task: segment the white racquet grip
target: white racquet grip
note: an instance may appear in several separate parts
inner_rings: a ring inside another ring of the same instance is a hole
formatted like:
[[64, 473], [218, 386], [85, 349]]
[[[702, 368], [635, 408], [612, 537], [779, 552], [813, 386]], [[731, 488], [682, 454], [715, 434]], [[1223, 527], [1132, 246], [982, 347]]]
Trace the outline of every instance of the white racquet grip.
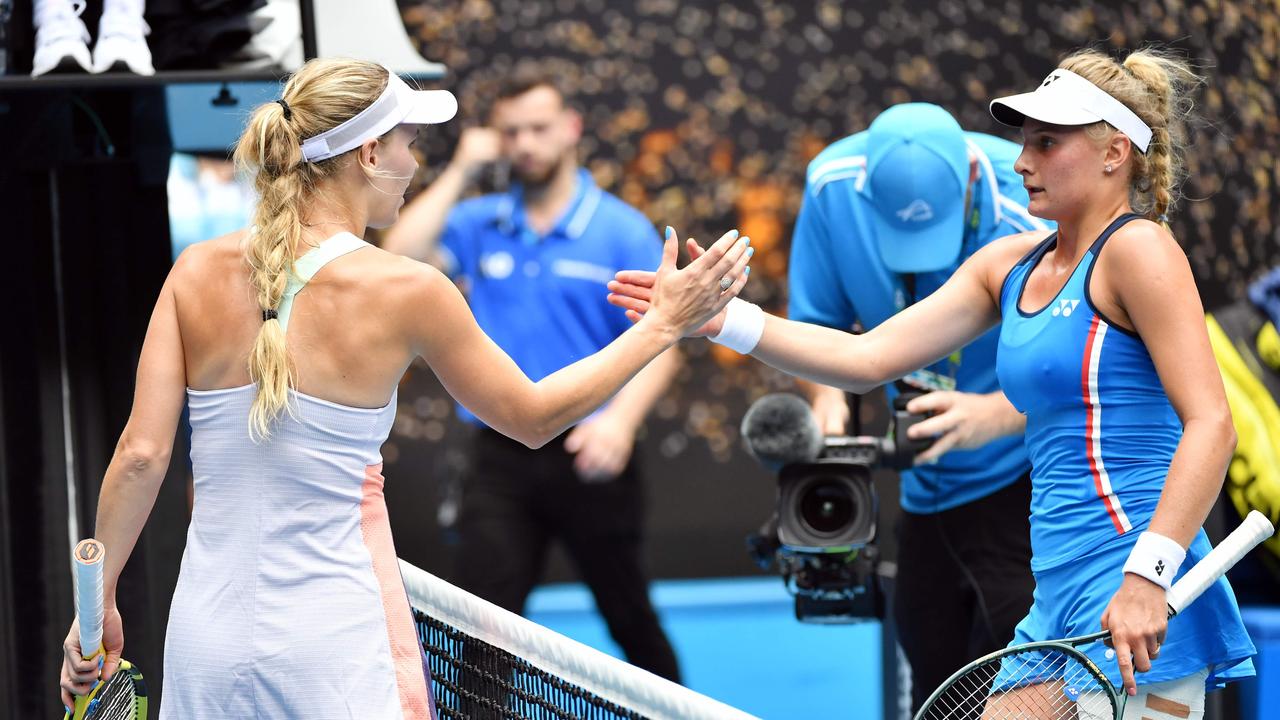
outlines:
[[1211, 585], [1254, 547], [1271, 536], [1275, 530], [1269, 520], [1260, 512], [1253, 510], [1236, 530], [1226, 537], [1180, 579], [1166, 595], [1171, 615], [1175, 615], [1196, 599]]
[[74, 568], [75, 602], [79, 628], [82, 656], [87, 659], [97, 654], [101, 646], [103, 619], [103, 561], [105, 557], [105, 547], [96, 539], [86, 539], [78, 543], [73, 552]]
[[726, 315], [722, 329], [717, 335], [709, 337], [710, 340], [743, 354], [750, 354], [759, 342], [765, 328], [765, 314], [759, 306], [739, 298], [733, 298], [726, 307]]
[[1148, 531], [1141, 533], [1124, 566], [1123, 571], [1141, 576], [1162, 587], [1167, 591], [1171, 588], [1173, 578], [1177, 573], [1186, 555], [1186, 550], [1175, 541], [1165, 536]]

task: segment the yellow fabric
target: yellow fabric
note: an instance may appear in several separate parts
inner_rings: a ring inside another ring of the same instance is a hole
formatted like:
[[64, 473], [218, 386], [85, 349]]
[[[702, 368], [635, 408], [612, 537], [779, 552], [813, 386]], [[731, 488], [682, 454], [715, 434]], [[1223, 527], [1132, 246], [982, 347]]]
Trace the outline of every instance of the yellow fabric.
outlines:
[[1259, 333], [1256, 343], [1260, 358], [1274, 370], [1280, 370], [1280, 336], [1273, 323], [1267, 322]]
[[[1236, 449], [1228, 471], [1227, 493], [1243, 518], [1252, 508], [1263, 512], [1274, 524], [1280, 521], [1280, 407], [1234, 346], [1231, 340], [1210, 314], [1206, 318], [1211, 344], [1222, 375], [1238, 439]], [[1280, 535], [1275, 535], [1263, 544], [1275, 556], [1280, 557]], [[1272, 340], [1276, 358], [1280, 360], [1280, 339], [1272, 325], [1267, 323]], [[1266, 362], [1270, 363], [1268, 349], [1260, 348]]]

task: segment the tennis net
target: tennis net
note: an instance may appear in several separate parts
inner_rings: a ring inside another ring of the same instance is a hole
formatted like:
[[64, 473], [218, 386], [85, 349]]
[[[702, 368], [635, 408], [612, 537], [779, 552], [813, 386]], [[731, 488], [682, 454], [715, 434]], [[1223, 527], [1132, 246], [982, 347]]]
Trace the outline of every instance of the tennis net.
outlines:
[[614, 719], [751, 720], [750, 715], [563, 636], [461, 590], [402, 560], [401, 569], [432, 677], [432, 689], [440, 719], [487, 720], [610, 720]]

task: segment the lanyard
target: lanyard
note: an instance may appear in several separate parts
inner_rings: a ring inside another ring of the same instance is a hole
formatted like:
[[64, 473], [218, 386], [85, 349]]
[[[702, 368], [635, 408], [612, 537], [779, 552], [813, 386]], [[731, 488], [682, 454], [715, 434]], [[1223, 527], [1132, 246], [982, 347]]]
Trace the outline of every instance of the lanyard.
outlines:
[[[926, 369], [917, 370], [898, 381], [899, 390], [933, 391], [938, 390], [954, 390], [956, 386], [956, 374], [962, 358], [962, 350], [958, 349], [946, 358], [947, 370], [946, 374]], [[981, 214], [976, 192], [966, 225], [962, 242], [961, 257], [967, 257], [964, 251], [976, 243]], [[916, 273], [903, 273], [901, 279], [905, 295], [904, 308], [914, 304], [919, 301]]]

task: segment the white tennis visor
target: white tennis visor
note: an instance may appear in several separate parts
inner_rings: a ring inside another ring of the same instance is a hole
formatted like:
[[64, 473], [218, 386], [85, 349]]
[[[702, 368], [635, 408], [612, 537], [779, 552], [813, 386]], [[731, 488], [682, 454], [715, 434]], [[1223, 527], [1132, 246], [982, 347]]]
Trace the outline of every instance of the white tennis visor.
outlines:
[[445, 90], [413, 90], [396, 73], [388, 71], [389, 75], [387, 86], [379, 97], [365, 109], [339, 125], [302, 142], [302, 153], [305, 161], [315, 162], [339, 155], [357, 147], [368, 140], [380, 137], [400, 124], [430, 124], [443, 123], [454, 117], [459, 106], [453, 94]]
[[990, 103], [990, 113], [999, 123], [1020, 128], [1027, 117], [1050, 124], [1072, 126], [1091, 124], [1104, 120], [1126, 135], [1142, 153], [1147, 152], [1152, 136], [1152, 129], [1124, 104], [1086, 79], [1068, 70], [1059, 68], [1054, 70], [1037, 89], [1031, 92], [998, 98]]

